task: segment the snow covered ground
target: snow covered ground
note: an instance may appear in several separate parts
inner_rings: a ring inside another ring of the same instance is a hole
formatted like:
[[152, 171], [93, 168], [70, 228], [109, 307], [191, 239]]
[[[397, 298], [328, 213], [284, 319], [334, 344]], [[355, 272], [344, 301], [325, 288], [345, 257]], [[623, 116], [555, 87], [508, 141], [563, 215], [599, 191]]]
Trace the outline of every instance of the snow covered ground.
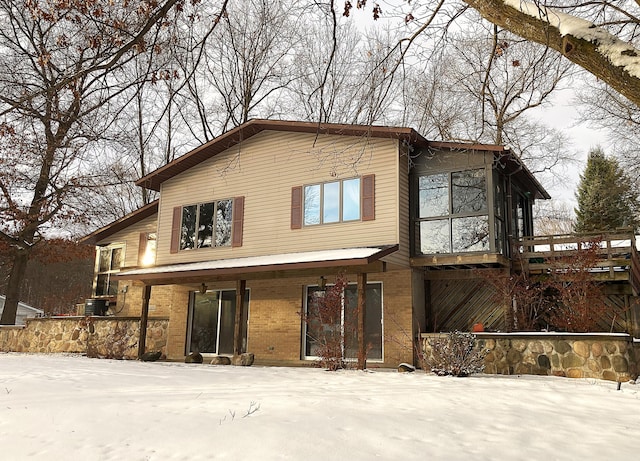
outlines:
[[619, 392], [613, 382], [546, 377], [477, 375], [469, 378], [438, 377], [420, 372], [409, 374], [390, 371], [354, 371], [328, 372], [318, 369], [240, 367], [102, 360], [76, 356], [12, 354], [0, 354], [0, 459], [5, 460], [255, 460], [587, 460], [636, 459], [640, 449], [640, 385], [624, 383]]

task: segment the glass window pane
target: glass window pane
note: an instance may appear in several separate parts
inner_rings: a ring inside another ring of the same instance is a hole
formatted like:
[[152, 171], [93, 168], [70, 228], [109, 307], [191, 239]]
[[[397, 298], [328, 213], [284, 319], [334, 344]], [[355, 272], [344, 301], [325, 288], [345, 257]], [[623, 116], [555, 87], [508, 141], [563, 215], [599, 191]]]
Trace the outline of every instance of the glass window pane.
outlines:
[[419, 218], [441, 216], [449, 215], [449, 198], [448, 173], [443, 173], [419, 177]]
[[193, 249], [195, 246], [195, 231], [197, 206], [195, 205], [183, 207], [182, 214], [181, 232], [180, 241], [180, 249]]
[[304, 224], [309, 225], [320, 224], [320, 185], [311, 185], [309, 186], [305, 186], [304, 191]]
[[506, 202], [505, 197], [504, 191], [504, 187], [502, 183], [502, 178], [498, 173], [494, 174], [495, 188], [494, 207], [496, 216], [500, 218], [504, 218], [504, 206]]
[[118, 292], [118, 280], [112, 278], [110, 274], [108, 276], [108, 282], [107, 295], [112, 296], [117, 296]]
[[452, 173], [451, 182], [452, 180], [452, 214], [481, 212], [487, 210], [487, 203], [485, 173], [484, 169], [478, 169]]
[[219, 343], [218, 354], [233, 354], [234, 350], [234, 337], [235, 323], [236, 301], [235, 290], [230, 290], [221, 292], [221, 313], [219, 331]]
[[323, 186], [323, 222], [328, 223], [339, 222], [340, 218], [340, 181], [336, 182], [326, 183]]
[[307, 305], [306, 320], [305, 356], [320, 356], [321, 340], [323, 328], [321, 320], [318, 297], [324, 295], [324, 291], [321, 291], [319, 287], [307, 287]]
[[222, 200], [217, 202], [216, 221], [216, 246], [227, 246], [231, 244], [232, 218], [232, 200]]
[[[378, 360], [382, 359], [382, 283], [368, 283], [366, 290], [365, 340], [368, 359]], [[358, 352], [357, 317], [357, 286], [353, 285], [349, 285], [345, 291], [345, 312], [344, 316], [345, 344], [345, 356], [348, 358], [357, 358]]]
[[452, 218], [453, 253], [479, 251], [490, 251], [489, 226], [488, 216], [479, 216], [477, 217]]
[[101, 272], [105, 272], [109, 270], [110, 270], [111, 249], [109, 248], [103, 248], [100, 250], [99, 263], [99, 267], [98, 271]]
[[124, 251], [123, 253], [123, 248], [113, 248], [111, 254], [111, 258], [110, 269], [113, 270], [118, 270], [122, 267], [123, 261]]
[[95, 294], [97, 296], [103, 296], [108, 294], [108, 281], [109, 279], [108, 274], [100, 274], [97, 276], [97, 280]]
[[433, 220], [420, 222], [420, 250], [422, 254], [426, 254], [451, 253], [450, 243], [449, 224], [449, 219], [442, 219], [440, 220]]
[[213, 218], [214, 202], [201, 204], [199, 206], [198, 223], [197, 244], [197, 248], [212, 247], [213, 225]]
[[504, 254], [505, 243], [504, 228], [503, 221], [499, 219], [495, 219], [495, 234], [496, 232], [495, 238], [496, 252], [500, 254]]
[[196, 292], [192, 298], [192, 315], [190, 345], [190, 352], [212, 353], [216, 353], [218, 320], [218, 291], [203, 294]]
[[343, 200], [342, 204], [343, 212], [343, 221], [360, 220], [360, 192], [361, 190], [359, 178], [352, 179], [343, 181]]

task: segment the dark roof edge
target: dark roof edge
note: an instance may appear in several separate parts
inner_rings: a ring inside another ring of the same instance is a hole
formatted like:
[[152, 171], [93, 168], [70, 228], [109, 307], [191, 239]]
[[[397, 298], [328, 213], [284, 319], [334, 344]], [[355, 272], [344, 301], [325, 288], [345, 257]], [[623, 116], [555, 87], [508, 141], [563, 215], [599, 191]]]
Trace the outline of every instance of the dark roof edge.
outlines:
[[80, 239], [79, 242], [87, 244], [96, 245], [98, 241], [102, 240], [140, 221], [157, 213], [158, 209], [159, 200], [156, 200], [148, 204], [97, 230]]
[[139, 186], [158, 191], [162, 182], [208, 159], [262, 131], [269, 130], [289, 132], [297, 132], [354, 136], [367, 136], [381, 138], [401, 139], [413, 144], [427, 145], [427, 140], [412, 128], [371, 125], [360, 125], [325, 123], [291, 121], [279, 120], [253, 119], [237, 127], [194, 149], [139, 179], [135, 184]]
[[529, 182], [532, 187], [536, 189], [535, 194], [535, 199], [551, 199], [551, 196], [515, 152], [510, 148], [495, 144], [468, 143], [444, 141], [428, 141], [427, 146], [431, 148], [441, 149], [462, 150], [480, 150], [492, 152], [497, 156], [504, 154], [509, 156], [510, 161], [514, 162], [517, 166], [514, 172], [516, 174], [522, 169], [521, 177], [522, 175], [526, 182]]

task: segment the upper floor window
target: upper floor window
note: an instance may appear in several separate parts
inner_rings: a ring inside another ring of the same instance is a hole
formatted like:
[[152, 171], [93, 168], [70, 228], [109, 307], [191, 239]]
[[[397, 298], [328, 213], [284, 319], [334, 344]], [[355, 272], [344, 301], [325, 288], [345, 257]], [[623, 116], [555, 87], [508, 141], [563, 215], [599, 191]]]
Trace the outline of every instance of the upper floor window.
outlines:
[[454, 253], [480, 251], [487, 251], [490, 247], [489, 224], [485, 169], [475, 169], [422, 176], [418, 177], [418, 189], [419, 251], [423, 254]]
[[360, 177], [317, 184], [304, 186], [304, 225], [311, 225], [333, 223], [359, 220], [361, 216], [361, 194]]
[[117, 296], [118, 284], [117, 280], [113, 280], [112, 276], [119, 272], [124, 263], [124, 245], [119, 244], [105, 247], [99, 247], [98, 250], [96, 265], [95, 296]]
[[292, 187], [291, 196], [291, 229], [300, 229], [304, 226], [311, 226], [330, 223], [362, 221], [375, 221], [375, 174], [368, 174], [360, 177], [333, 181], [323, 183]]
[[180, 234], [180, 250], [226, 246], [231, 246], [232, 217], [233, 199], [227, 199], [187, 206], [182, 207], [182, 212]]
[[245, 196], [238, 196], [228, 199], [220, 200], [192, 205], [173, 207], [173, 213], [170, 246], [170, 253], [176, 253], [181, 250], [217, 247], [241, 247], [243, 243], [244, 213]]

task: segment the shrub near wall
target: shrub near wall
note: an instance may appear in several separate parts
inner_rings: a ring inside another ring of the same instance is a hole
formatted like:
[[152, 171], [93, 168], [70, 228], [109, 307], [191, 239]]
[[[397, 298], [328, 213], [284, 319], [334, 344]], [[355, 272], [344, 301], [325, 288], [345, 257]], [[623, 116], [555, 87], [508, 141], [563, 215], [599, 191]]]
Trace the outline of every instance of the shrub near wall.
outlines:
[[[17, 326], [0, 327], [0, 352], [61, 353], [80, 353], [95, 357], [126, 359], [137, 359], [137, 353], [139, 330], [139, 318], [105, 317], [55, 317], [49, 318], [28, 319], [25, 327]], [[168, 318], [154, 318], [148, 320], [146, 347], [146, 351], [160, 351], [165, 354]]]
[[[622, 382], [637, 378], [640, 355], [640, 344], [634, 342], [631, 336], [624, 334], [587, 334], [541, 333], [476, 333], [476, 346], [488, 350], [484, 363], [484, 374], [526, 374], [564, 376], [574, 378], [594, 378]], [[442, 335], [424, 334], [422, 342], [425, 354], [429, 357], [431, 353], [429, 339]]]

